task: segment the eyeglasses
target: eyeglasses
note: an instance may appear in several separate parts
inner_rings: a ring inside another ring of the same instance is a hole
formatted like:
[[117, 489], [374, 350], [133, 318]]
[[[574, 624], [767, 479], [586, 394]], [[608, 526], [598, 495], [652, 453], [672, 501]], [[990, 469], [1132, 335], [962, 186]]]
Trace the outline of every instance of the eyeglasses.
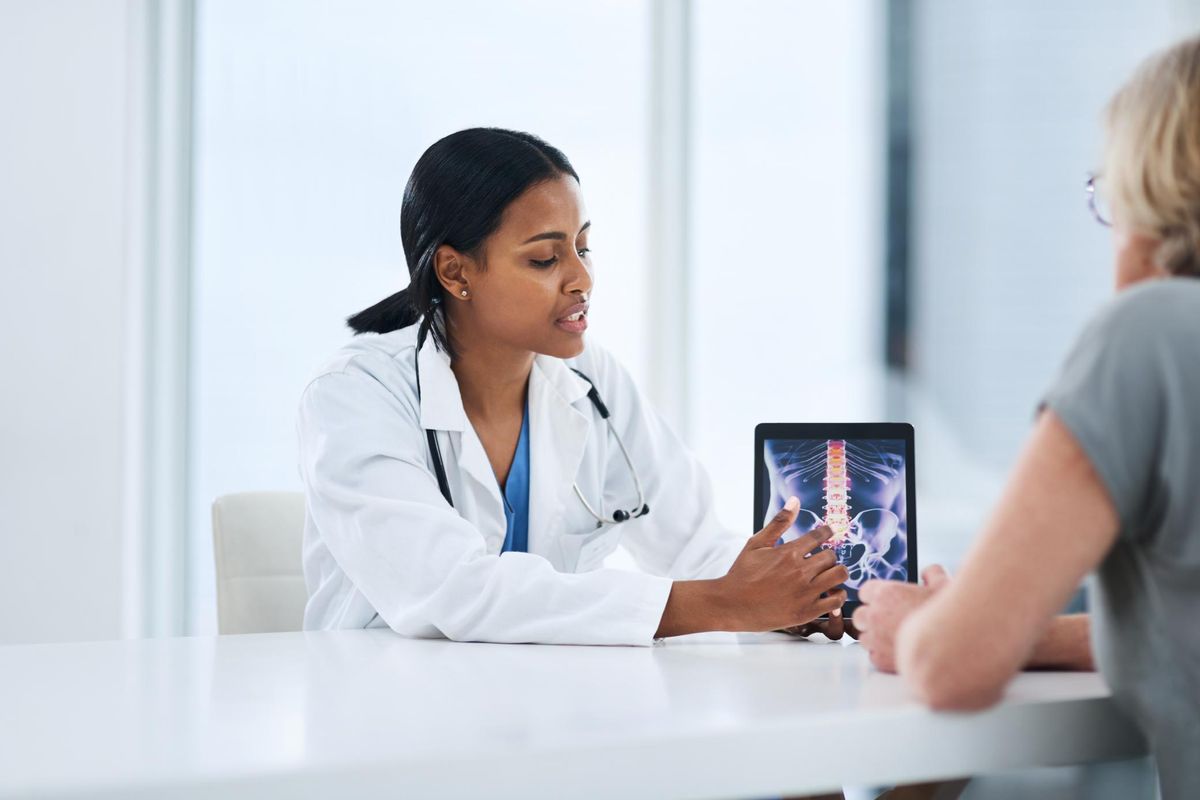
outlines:
[[1088, 197], [1088, 206], [1095, 219], [1102, 225], [1106, 227], [1112, 227], [1112, 216], [1104, 193], [1100, 175], [1096, 173], [1089, 173], [1086, 185], [1086, 190]]

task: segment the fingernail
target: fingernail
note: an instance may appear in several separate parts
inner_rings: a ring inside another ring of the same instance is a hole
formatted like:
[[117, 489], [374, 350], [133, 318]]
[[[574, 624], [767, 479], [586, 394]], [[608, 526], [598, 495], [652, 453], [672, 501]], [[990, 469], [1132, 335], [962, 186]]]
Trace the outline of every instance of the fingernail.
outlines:
[[842, 613], [841, 609], [834, 609], [830, 614], [835, 617], [839, 617], [843, 614]]
[[799, 500], [794, 496], [790, 496], [787, 500], [784, 505], [784, 509], [788, 511], [792, 511], [796, 510], [799, 506]]

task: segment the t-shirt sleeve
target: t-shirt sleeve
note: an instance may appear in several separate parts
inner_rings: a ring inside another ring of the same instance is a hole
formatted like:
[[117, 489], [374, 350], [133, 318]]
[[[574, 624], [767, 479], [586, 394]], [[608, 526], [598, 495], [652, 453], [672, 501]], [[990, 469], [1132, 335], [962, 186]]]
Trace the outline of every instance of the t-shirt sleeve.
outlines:
[[1107, 305], [1083, 331], [1041, 404], [1059, 417], [1084, 451], [1108, 493], [1120, 518], [1122, 537], [1136, 536], [1147, 513], [1163, 447], [1167, 387], [1171, 374], [1172, 349], [1186, 344], [1171, 339], [1169, 321], [1160, 316], [1171, 306], [1154, 302], [1160, 293], [1134, 289]]

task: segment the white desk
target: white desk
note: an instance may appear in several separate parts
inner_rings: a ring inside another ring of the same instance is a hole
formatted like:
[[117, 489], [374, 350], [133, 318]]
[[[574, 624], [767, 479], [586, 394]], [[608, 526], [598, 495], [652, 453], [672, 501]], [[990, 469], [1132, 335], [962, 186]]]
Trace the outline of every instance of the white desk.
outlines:
[[520, 646], [408, 640], [379, 630], [0, 647], [0, 796], [217, 797], [589, 797], [746, 797], [827, 790], [843, 783], [866, 784], [952, 776], [1026, 765], [1047, 765], [1130, 757], [1143, 752], [1141, 742], [1116, 714], [1096, 674], [1026, 674], [1017, 679], [1001, 706], [980, 715], [933, 714], [911, 703], [897, 678], [873, 672], [859, 646], [795, 641], [779, 635], [685, 637], [651, 648]]

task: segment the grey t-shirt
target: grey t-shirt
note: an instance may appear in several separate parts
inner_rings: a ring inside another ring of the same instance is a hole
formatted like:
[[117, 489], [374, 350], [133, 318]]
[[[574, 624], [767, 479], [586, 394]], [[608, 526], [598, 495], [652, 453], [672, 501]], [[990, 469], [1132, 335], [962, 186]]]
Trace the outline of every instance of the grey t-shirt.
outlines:
[[1175, 278], [1152, 281], [1123, 291], [1086, 327], [1044, 401], [1073, 433], [1107, 490], [1121, 521], [1118, 540], [1098, 568], [1093, 585], [1093, 642], [1098, 662], [1120, 706], [1141, 726], [1157, 761], [1164, 800], [1200, 797], [1200, 278]]

